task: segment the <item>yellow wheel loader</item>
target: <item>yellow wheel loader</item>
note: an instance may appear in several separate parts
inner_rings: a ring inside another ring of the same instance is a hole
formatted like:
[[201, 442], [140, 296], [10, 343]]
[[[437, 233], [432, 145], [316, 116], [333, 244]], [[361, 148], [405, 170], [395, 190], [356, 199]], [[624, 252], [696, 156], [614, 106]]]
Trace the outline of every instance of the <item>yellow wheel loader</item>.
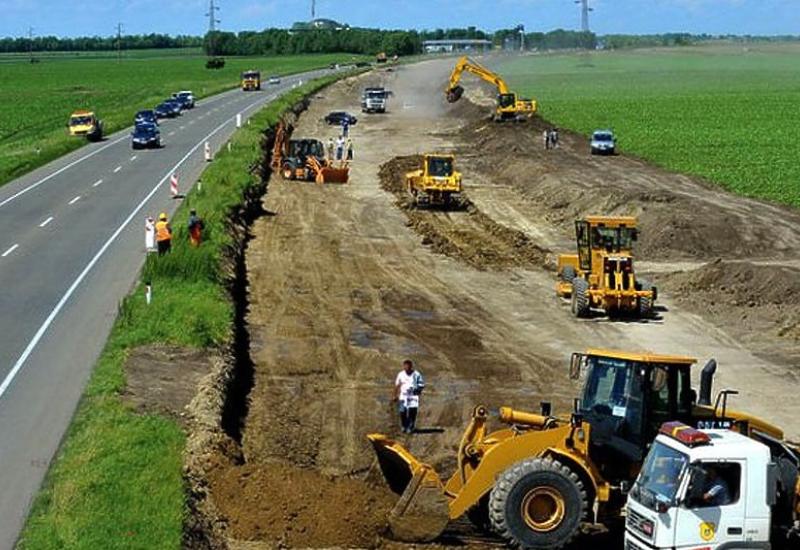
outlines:
[[510, 91], [507, 84], [503, 78], [466, 56], [459, 59], [451, 73], [448, 86], [445, 92], [447, 101], [451, 103], [457, 102], [463, 95], [464, 89], [460, 84], [463, 73], [468, 72], [497, 87], [497, 103], [492, 119], [499, 122], [510, 121], [522, 121], [533, 116], [537, 110], [536, 100], [520, 98], [515, 92]]
[[90, 141], [101, 141], [103, 136], [103, 125], [102, 121], [98, 119], [94, 112], [85, 110], [80, 110], [72, 113], [68, 125], [69, 132], [70, 136], [84, 137]]
[[[523, 412], [502, 406], [495, 414], [486, 406], [477, 406], [457, 448], [455, 472], [444, 482], [431, 466], [414, 457], [401, 443], [381, 434], [368, 434], [389, 487], [401, 497], [387, 519], [393, 537], [406, 542], [429, 542], [442, 534], [449, 521], [465, 515], [479, 527], [489, 528], [512, 546], [536, 550], [562, 549], [585, 527], [618, 524], [627, 494], [649, 448], [663, 422], [675, 420], [699, 427], [726, 427], [753, 437], [783, 445], [783, 432], [771, 424], [727, 408], [728, 395], [736, 392], [723, 390], [712, 407], [711, 394], [716, 363], [712, 360], [703, 368], [699, 397], [690, 386], [691, 370], [695, 358], [593, 349], [571, 355], [570, 378], [584, 378], [584, 388], [570, 415], [553, 416], [550, 403], [542, 403], [539, 413]], [[495, 416], [505, 426], [490, 432], [487, 424]]]
[[455, 157], [451, 155], [433, 154], [424, 154], [422, 168], [417, 170], [406, 173], [406, 187], [415, 205], [420, 206], [426, 205], [444, 207], [448, 207], [458, 203], [462, 189], [462, 178], [461, 173], [454, 170]]
[[636, 217], [625, 217], [590, 216], [576, 222], [577, 254], [563, 254], [558, 257], [557, 271], [559, 279], [555, 289], [559, 296], [571, 299], [572, 313], [577, 317], [588, 317], [593, 309], [601, 309], [608, 313], [633, 313], [643, 317], [651, 316], [658, 290], [648, 282], [637, 278], [634, 273], [632, 248], [638, 234]]

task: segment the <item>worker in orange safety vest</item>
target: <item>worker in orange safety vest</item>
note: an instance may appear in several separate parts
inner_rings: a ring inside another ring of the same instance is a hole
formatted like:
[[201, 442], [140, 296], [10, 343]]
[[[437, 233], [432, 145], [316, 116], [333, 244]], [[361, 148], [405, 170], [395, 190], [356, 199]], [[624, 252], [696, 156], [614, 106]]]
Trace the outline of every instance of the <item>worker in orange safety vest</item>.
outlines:
[[172, 231], [167, 219], [166, 213], [160, 213], [158, 222], [155, 225], [156, 237], [158, 252], [159, 255], [163, 255], [170, 251], [171, 247]]

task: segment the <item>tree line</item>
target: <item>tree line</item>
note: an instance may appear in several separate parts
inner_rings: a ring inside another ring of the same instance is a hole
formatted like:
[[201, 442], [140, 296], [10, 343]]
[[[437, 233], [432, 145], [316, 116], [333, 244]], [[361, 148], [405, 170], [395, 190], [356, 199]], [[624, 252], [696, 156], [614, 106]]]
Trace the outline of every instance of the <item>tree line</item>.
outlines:
[[119, 44], [125, 49], [162, 49], [200, 47], [203, 43], [202, 37], [178, 35], [174, 36], [153, 33], [144, 35], [122, 35], [121, 40], [121, 45], [116, 36], [102, 37], [97, 36], [89, 37], [61, 38], [54, 36], [39, 36], [32, 39], [19, 37], [15, 38], [8, 37], [0, 39], [0, 52], [5, 53], [28, 52], [61, 52], [65, 51], [74, 52], [105, 51], [117, 49]]

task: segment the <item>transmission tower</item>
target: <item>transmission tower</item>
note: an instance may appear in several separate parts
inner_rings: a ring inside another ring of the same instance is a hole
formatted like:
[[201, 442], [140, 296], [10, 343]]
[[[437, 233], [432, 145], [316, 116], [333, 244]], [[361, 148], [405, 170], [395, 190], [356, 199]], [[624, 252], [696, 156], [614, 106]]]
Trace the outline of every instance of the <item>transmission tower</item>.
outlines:
[[312, 21], [316, 19], [316, 0], [312, 0], [311, 3], [311, 19]]
[[219, 6], [216, 6], [214, 0], [209, 0], [209, 4], [208, 13], [205, 14], [209, 19], [209, 33], [212, 33], [216, 31], [216, 25], [221, 22], [217, 17], [217, 14], [220, 10]]
[[589, 7], [589, 0], [574, 0], [576, 4], [581, 4], [581, 30], [584, 32], [590, 32], [589, 23], [589, 12], [594, 11], [593, 8]]
[[122, 34], [123, 26], [121, 22], [119, 22], [116, 27], [117, 31], [117, 42], [118, 58], [118, 62], [121, 62], [122, 53]]

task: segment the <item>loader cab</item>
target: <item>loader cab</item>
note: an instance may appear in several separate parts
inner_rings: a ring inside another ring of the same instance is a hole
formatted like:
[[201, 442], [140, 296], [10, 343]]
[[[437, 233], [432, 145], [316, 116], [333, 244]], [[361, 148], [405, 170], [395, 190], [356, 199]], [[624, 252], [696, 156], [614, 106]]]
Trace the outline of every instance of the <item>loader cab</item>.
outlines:
[[498, 106], [502, 109], [516, 108], [516, 94], [512, 93], [506, 93], [504, 94], [498, 94], [497, 100]]
[[[696, 360], [688, 357], [639, 354], [601, 350], [590, 350], [584, 354], [573, 354], [571, 374], [574, 379], [576, 371], [585, 377], [583, 390], [577, 410], [581, 418], [591, 426], [591, 453], [596, 464], [607, 464], [612, 468], [619, 468], [619, 479], [628, 479], [630, 466], [641, 463], [649, 443], [653, 440], [664, 422], [675, 420], [690, 422], [692, 415], [693, 397], [689, 370]], [[611, 471], [608, 479], [618, 477]]]
[[633, 246], [638, 237], [638, 231], [636, 227], [636, 217], [616, 217], [592, 216], [575, 222], [576, 228], [576, 236], [580, 270], [587, 272], [601, 273], [608, 266], [606, 259], [611, 255], [630, 259]]
[[305, 159], [311, 156], [321, 159], [325, 157], [324, 146], [321, 141], [314, 139], [299, 139], [295, 140], [290, 140], [288, 150], [287, 157], [299, 159], [301, 162], [305, 162]]

